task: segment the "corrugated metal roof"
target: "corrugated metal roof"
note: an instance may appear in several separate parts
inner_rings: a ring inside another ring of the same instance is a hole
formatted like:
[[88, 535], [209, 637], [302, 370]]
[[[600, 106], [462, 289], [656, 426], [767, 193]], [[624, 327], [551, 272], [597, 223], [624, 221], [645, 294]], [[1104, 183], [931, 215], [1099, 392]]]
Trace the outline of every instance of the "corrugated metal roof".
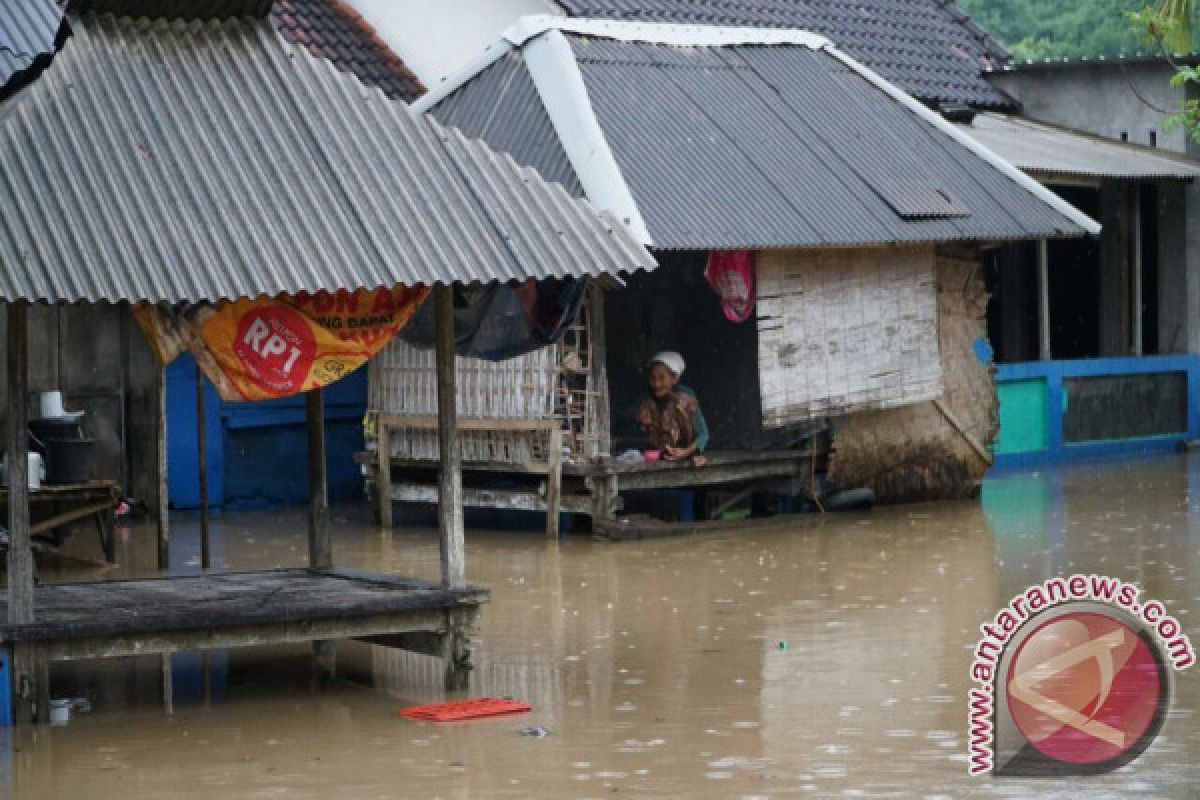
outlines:
[[[887, 244], [913, 242], [1014, 239], [1082, 235], [1095, 225], [1009, 166], [995, 163], [960, 140], [942, 119], [934, 121], [909, 98], [888, 93], [828, 49], [786, 44], [677, 47], [652, 42], [653, 26], [640, 26], [621, 41], [561, 27], [540, 36], [566, 36], [567, 65], [535, 64], [546, 72], [578, 69], [600, 139], [611, 149], [619, 180], [626, 184], [654, 247], [665, 249], [758, 248]], [[516, 140], [520, 126], [546, 111], [536, 97], [504, 98], [503, 118], [496, 113], [499, 95], [483, 73], [454, 92], [454, 123], [476, 127], [493, 143]], [[578, 123], [554, 120], [559, 129], [580, 130]], [[685, 31], [676, 27], [667, 31], [675, 42]], [[511, 53], [502, 59], [507, 71], [516, 60]], [[525, 152], [527, 164], [539, 156]]]
[[71, 20], [74, 34], [39, 80], [0, 108], [0, 292], [4, 299], [173, 302], [400, 284], [486, 281], [609, 273], [652, 266], [653, 260], [610, 215], [601, 215], [502, 155], [426, 117], [412, 117], [404, 106], [282, 40], [263, 19], [198, 22], [133, 20], [91, 15]]
[[56, 0], [3, 0], [0, 4], [0, 87], [4, 86], [16, 74], [30, 67], [38, 56], [53, 53], [55, 40], [64, 15]]
[[549, 117], [541, 103], [536, 88], [527, 71], [521, 51], [510, 51], [479, 74], [471, 88], [454, 91], [438, 105], [437, 118], [444, 124], [459, 128], [467, 135], [485, 140], [496, 150], [510, 154], [518, 163], [532, 167], [546, 179], [562, 184], [572, 196], [583, 197], [582, 187]]
[[950, 0], [700, 0], [557, 0], [573, 16], [645, 21], [733, 26], [797, 28], [821, 33], [832, 39], [836, 45], [910, 93], [927, 101], [963, 103], [986, 108], [1013, 109], [1013, 101], [988, 83], [982, 75], [985, 68], [998, 66], [1010, 58], [1002, 46]]
[[1016, 166], [1031, 173], [1080, 177], [1153, 180], [1158, 179], [1193, 179], [1200, 176], [1200, 160], [1144, 146], [1111, 140], [1022, 118], [989, 113], [977, 115], [971, 124], [958, 126], [965, 132]]

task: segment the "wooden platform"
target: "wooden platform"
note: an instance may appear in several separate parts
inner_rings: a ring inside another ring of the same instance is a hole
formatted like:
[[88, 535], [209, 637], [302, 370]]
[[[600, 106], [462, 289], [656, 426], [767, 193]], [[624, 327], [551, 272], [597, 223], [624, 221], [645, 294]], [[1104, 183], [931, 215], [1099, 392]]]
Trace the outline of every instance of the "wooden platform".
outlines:
[[[35, 589], [36, 621], [24, 625], [0, 624], [2, 644], [41, 644], [50, 660], [67, 660], [415, 633], [440, 635], [448, 631], [447, 613], [469, 617], [490, 598], [487, 590], [475, 588], [448, 589], [423, 581], [335, 568], [327, 571], [295, 569], [201, 575], [108, 582], [72, 583], [41, 586]], [[7, 600], [0, 598], [0, 620], [7, 619]]]
[[[809, 450], [758, 451], [712, 451], [706, 454], [708, 463], [698, 467], [690, 462], [647, 462], [623, 465], [612, 459], [583, 463], [563, 462], [559, 470], [559, 486], [550, 486], [556, 476], [552, 473], [543, 480], [523, 488], [465, 488], [463, 496], [466, 507], [549, 512], [547, 497], [554, 498], [558, 510], [591, 516], [594, 527], [609, 525], [622, 506], [621, 493], [627, 491], [715, 486], [759, 487], [766, 483], [785, 483], [796, 489], [809, 489], [814, 460], [819, 455]], [[400, 477], [403, 482], [392, 484], [389, 494], [391, 502], [433, 503], [437, 498], [436, 488], [431, 482], [436, 462], [394, 458], [391, 463], [393, 478]], [[464, 462], [461, 469], [477, 476], [512, 476], [524, 479], [531, 472], [522, 465]], [[361, 452], [355, 459], [369, 470], [368, 485], [377, 498], [378, 455], [373, 452]]]

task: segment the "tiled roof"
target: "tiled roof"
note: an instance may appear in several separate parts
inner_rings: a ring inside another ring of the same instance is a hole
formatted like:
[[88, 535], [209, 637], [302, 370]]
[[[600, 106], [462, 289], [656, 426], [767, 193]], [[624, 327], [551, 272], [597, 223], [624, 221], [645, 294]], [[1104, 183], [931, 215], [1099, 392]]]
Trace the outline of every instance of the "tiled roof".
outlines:
[[983, 107], [1012, 108], [1015, 103], [984, 80], [983, 71], [1008, 61], [1008, 52], [950, 0], [703, 0], [558, 0], [572, 16], [732, 26], [800, 28], [825, 35], [846, 52], [913, 95], [926, 101], [960, 103]]
[[339, 69], [354, 74], [365, 83], [381, 88], [389, 97], [410, 102], [426, 91], [419, 80], [355, 10], [341, 0], [275, 0], [270, 15], [271, 24], [288, 40], [303, 46], [315, 56], [329, 60]]

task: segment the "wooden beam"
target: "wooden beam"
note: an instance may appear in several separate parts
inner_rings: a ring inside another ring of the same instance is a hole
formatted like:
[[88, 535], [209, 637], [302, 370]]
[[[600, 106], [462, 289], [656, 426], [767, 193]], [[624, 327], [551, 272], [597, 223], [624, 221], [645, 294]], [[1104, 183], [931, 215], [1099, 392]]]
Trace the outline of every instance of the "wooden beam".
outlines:
[[324, 403], [321, 389], [315, 389], [306, 393], [306, 416], [308, 440], [308, 465], [310, 492], [308, 523], [308, 539], [309, 565], [311, 569], [325, 570], [333, 566], [332, 540], [330, 535], [326, 468], [326, 448], [324, 424]]
[[1038, 329], [1039, 360], [1052, 360], [1051, 344], [1048, 276], [1048, 242], [1044, 239], [1037, 241], [1037, 275], [1038, 309], [1037, 319]]
[[465, 557], [464, 524], [460, 455], [458, 451], [455, 370], [455, 342], [453, 292], [451, 285], [439, 284], [434, 289], [436, 320], [436, 357], [439, 455], [440, 461], [439, 505], [439, 536], [442, 584], [450, 589], [465, 586]]
[[208, 496], [205, 417], [205, 376], [197, 362], [195, 374], [195, 383], [197, 414], [196, 421], [197, 447], [197, 463], [199, 490], [201, 561], [202, 570], [208, 570], [211, 564], [210, 545], [210, 522]]
[[1131, 333], [1132, 355], [1139, 357], [1143, 355], [1144, 346], [1143, 339], [1143, 235], [1141, 193], [1140, 186], [1135, 184], [1131, 189], [1132, 197], [1132, 296], [1131, 300], [1132, 310], [1132, 329]]
[[963, 437], [982, 460], [989, 466], [994, 463], [994, 458], [984, 445], [969, 431], [965, 427], [958, 418], [943, 402], [940, 398], [935, 398], [932, 402], [954, 429]]
[[377, 462], [376, 485], [376, 495], [379, 523], [382, 529], [391, 530], [393, 526], [393, 510], [391, 492], [392, 487], [390, 422], [385, 415], [380, 414], [376, 416], [376, 458]]
[[599, 457], [608, 457], [611, 453], [611, 417], [609, 387], [607, 372], [607, 343], [605, 313], [605, 292], [593, 282], [588, 291], [588, 334], [591, 346], [591, 390], [595, 393], [594, 422], [596, 428], [598, 452], [592, 455]]
[[34, 621], [34, 564], [31, 543], [28, 479], [28, 444], [27, 397], [28, 391], [27, 302], [9, 302], [7, 310], [7, 366], [8, 422], [7, 462], [8, 476], [8, 514], [9, 548], [7, 562], [8, 600], [8, 623], [13, 624], [26, 624]]
[[562, 491], [562, 472], [563, 444], [562, 431], [555, 420], [555, 427], [551, 430], [548, 442], [548, 457], [549, 465], [545, 485], [546, 525], [546, 533], [548, 537], [557, 540], [560, 534], [560, 519]]
[[157, 370], [155, 393], [158, 419], [156, 435], [157, 469], [155, 508], [157, 535], [157, 565], [161, 571], [169, 568], [169, 551], [170, 537], [166, 414], [166, 368], [161, 366]]

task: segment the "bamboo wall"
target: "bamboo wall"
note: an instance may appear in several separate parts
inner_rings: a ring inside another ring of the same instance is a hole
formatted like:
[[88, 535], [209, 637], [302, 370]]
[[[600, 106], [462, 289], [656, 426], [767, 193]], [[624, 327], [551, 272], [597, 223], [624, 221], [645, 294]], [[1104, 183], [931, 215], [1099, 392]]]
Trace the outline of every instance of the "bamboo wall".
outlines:
[[763, 424], [774, 427], [860, 411], [896, 408], [939, 396], [942, 391], [942, 370], [936, 333], [938, 312], [933, 247], [807, 251], [785, 250], [760, 252], [757, 262], [758, 294], [758, 356]]
[[[922, 402], [901, 408], [853, 414], [836, 422], [829, 476], [842, 487], [872, 486], [882, 503], [953, 498], [974, 495], [988, 465], [967, 439], [932, 402]], [[939, 250], [936, 263], [938, 324], [937, 336], [943, 365], [943, 403], [971, 436], [984, 445], [990, 444], [998, 430], [998, 401], [990, 365], [979, 363], [973, 344], [986, 334], [986, 311], [988, 298], [977, 253], [969, 249]]]
[[[589, 333], [590, 306], [558, 343], [502, 362], [456, 357], [456, 390], [458, 415], [462, 418], [497, 420], [561, 420], [564, 432], [564, 445], [570, 449], [569, 458], [593, 455], [600, 437], [592, 370], [592, 342]], [[437, 413], [435, 350], [422, 350], [396, 338], [369, 363], [369, 411], [404, 416], [431, 416]], [[545, 459], [543, 437], [526, 431], [460, 431], [463, 460], [517, 465]], [[438, 459], [437, 432], [398, 428], [390, 435], [393, 457], [417, 460]]]

